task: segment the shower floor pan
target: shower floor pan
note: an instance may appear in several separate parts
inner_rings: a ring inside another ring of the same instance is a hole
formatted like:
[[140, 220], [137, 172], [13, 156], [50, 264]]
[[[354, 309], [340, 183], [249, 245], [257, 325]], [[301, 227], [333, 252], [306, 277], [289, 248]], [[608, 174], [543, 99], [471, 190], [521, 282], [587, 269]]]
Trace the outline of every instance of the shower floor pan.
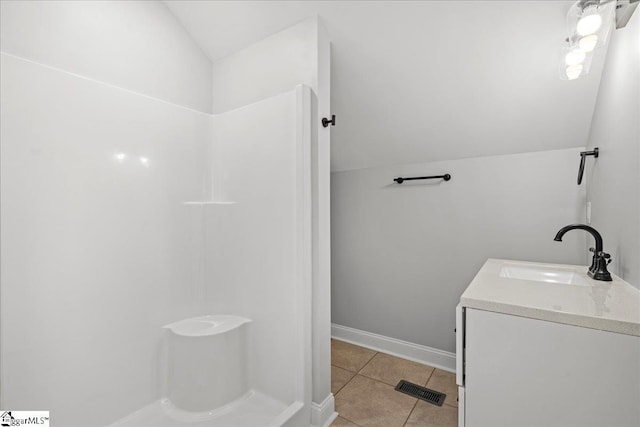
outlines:
[[183, 426], [196, 427], [246, 427], [265, 426], [274, 427], [281, 426], [303, 406], [298, 401], [289, 406], [262, 393], [255, 391], [250, 391], [244, 396], [229, 404], [214, 411], [197, 413], [184, 411], [177, 408], [167, 399], [161, 399], [133, 413], [111, 425], [111, 427], [179, 427]]

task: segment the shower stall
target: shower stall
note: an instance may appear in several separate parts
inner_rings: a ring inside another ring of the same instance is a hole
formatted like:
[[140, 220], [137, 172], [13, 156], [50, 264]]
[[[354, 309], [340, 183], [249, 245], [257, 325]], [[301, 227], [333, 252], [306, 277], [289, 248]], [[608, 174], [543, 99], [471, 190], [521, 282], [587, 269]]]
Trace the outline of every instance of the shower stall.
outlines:
[[329, 174], [318, 161], [318, 90], [302, 84], [225, 112], [210, 114], [93, 79], [2, 49], [1, 60], [1, 161], [0, 404], [2, 409], [49, 411], [52, 426], [308, 426], [313, 417], [313, 290], [316, 262], [319, 172]]

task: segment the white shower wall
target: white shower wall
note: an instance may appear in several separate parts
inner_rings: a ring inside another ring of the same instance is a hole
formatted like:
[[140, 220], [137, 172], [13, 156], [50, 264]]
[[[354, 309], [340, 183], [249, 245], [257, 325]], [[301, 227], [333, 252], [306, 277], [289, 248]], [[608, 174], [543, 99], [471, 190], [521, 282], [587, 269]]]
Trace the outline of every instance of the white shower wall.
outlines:
[[169, 321], [204, 313], [203, 215], [180, 203], [200, 198], [206, 168], [202, 154], [211, 138], [211, 116], [196, 111], [211, 111], [211, 63], [162, 2], [138, 1], [119, 2], [1, 1], [0, 5], [1, 119], [1, 181], [0, 358], [0, 407], [49, 410], [56, 425], [104, 425], [159, 397], [162, 386], [160, 326]]
[[204, 173], [202, 154], [211, 136], [211, 116], [3, 54], [1, 58], [1, 162], [2, 230], [1, 265], [2, 408], [49, 409], [56, 425], [73, 426], [104, 425], [159, 397], [162, 379], [160, 364], [162, 325], [204, 312], [202, 215], [181, 202], [200, 199]]
[[206, 223], [208, 304], [214, 313], [234, 313], [251, 319], [249, 352], [250, 382], [254, 388], [287, 403], [311, 397], [302, 389], [309, 383], [310, 363], [303, 363], [310, 355], [311, 239], [310, 126], [311, 90], [301, 85], [295, 90], [214, 117], [214, 199], [234, 203], [205, 206]]
[[[311, 418], [311, 250], [312, 195], [311, 163], [318, 148], [315, 116], [318, 112], [312, 89], [294, 85], [302, 80], [292, 71], [287, 91], [216, 116], [199, 112], [211, 109], [211, 64], [160, 2], [2, 2], [1, 176], [2, 180], [0, 308], [0, 407], [49, 410], [57, 426], [107, 425], [167, 395], [165, 324], [205, 314], [235, 314], [250, 317], [250, 386], [290, 407], [277, 423], [298, 411], [288, 422], [294, 426]], [[319, 42], [315, 35], [306, 45], [316, 56]], [[318, 31], [317, 20], [306, 24]]]
[[309, 419], [311, 364], [311, 137], [312, 92], [303, 87], [219, 116], [207, 115], [7, 55], [2, 53], [2, 289], [2, 407], [49, 409], [58, 424], [68, 426], [106, 425], [165, 396], [166, 354], [162, 325], [207, 313], [244, 315], [252, 320], [249, 344], [249, 386], [288, 405], [299, 401], [302, 419]]

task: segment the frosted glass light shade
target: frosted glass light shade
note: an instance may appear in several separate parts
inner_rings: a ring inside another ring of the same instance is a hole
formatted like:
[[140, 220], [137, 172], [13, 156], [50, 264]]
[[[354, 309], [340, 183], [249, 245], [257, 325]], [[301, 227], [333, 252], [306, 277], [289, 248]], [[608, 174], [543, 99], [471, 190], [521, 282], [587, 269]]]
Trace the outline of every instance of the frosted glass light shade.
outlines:
[[571, 66], [581, 64], [585, 59], [586, 55], [583, 51], [575, 49], [566, 54], [565, 59], [565, 61], [566, 65]]
[[585, 36], [579, 39], [578, 44], [579, 48], [584, 52], [592, 52], [595, 48], [598, 42], [598, 35], [594, 34], [586, 36]]
[[566, 74], [568, 79], [571, 80], [577, 79], [581, 74], [583, 70], [583, 66], [580, 64], [576, 64], [578, 65], [572, 65], [567, 67], [566, 70]]
[[579, 20], [576, 27], [576, 31], [580, 36], [584, 36], [592, 34], [598, 31], [602, 24], [602, 18], [598, 13], [594, 13], [583, 16]]

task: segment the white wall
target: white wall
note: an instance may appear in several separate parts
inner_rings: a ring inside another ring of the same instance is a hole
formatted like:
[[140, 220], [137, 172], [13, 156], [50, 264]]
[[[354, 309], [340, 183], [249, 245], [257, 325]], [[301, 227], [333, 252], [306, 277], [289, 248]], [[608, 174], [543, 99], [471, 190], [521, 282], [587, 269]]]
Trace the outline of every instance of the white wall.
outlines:
[[313, 253], [313, 359], [313, 400], [315, 405], [322, 405], [313, 414], [312, 424], [322, 426], [334, 412], [334, 405], [331, 399], [331, 350], [330, 346], [331, 330], [331, 243], [330, 239], [331, 219], [330, 207], [331, 127], [321, 127], [322, 118], [331, 116], [330, 102], [331, 84], [330, 70], [331, 66], [330, 57], [331, 44], [326, 29], [317, 22], [317, 99], [313, 124], [317, 132], [313, 149]]
[[0, 49], [5, 52], [157, 98], [205, 112], [211, 112], [211, 63], [163, 3], [158, 1], [6, 1], [0, 2]]
[[[211, 135], [211, 117], [203, 114], [11, 56], [1, 55], [1, 237], [1, 308], [2, 408], [47, 409], [58, 426], [106, 425], [160, 397], [162, 325], [201, 313], [204, 290], [202, 262], [203, 237], [202, 216], [181, 202], [200, 199], [203, 170], [202, 153]], [[127, 155], [120, 161], [114, 156], [119, 153]]]
[[611, 271], [640, 288], [640, 15], [640, 11], [636, 11], [626, 27], [613, 31], [594, 113], [588, 145], [589, 149], [599, 147], [599, 159], [589, 158], [587, 168], [587, 196], [592, 204], [592, 225], [602, 233], [605, 251], [612, 254]]
[[[447, 351], [454, 352], [455, 307], [461, 294], [488, 257], [580, 264], [586, 264], [585, 235], [580, 233], [568, 234], [562, 243], [552, 241], [556, 231], [564, 225], [584, 221], [584, 187], [577, 187], [575, 181], [579, 149], [563, 150], [385, 167], [332, 173], [332, 321], [337, 324]], [[394, 177], [427, 175], [449, 173], [453, 178], [448, 182], [428, 181], [406, 182], [400, 185], [391, 182]]]
[[227, 57], [215, 61], [213, 65], [213, 105], [212, 110], [214, 114], [231, 110], [290, 90], [299, 84], [304, 84], [312, 88], [317, 94], [318, 84], [317, 58], [318, 23], [317, 18], [310, 18], [257, 42]]
[[566, 34], [566, 13], [574, 1], [546, 0], [388, 1], [227, 1], [167, 0], [169, 7], [214, 61], [257, 41], [308, 16], [319, 15], [331, 36], [333, 85], [332, 108], [340, 124], [333, 129], [333, 171], [379, 166], [570, 148], [585, 145], [594, 108], [605, 49], [597, 51], [589, 75], [568, 83], [558, 78], [559, 52]]

